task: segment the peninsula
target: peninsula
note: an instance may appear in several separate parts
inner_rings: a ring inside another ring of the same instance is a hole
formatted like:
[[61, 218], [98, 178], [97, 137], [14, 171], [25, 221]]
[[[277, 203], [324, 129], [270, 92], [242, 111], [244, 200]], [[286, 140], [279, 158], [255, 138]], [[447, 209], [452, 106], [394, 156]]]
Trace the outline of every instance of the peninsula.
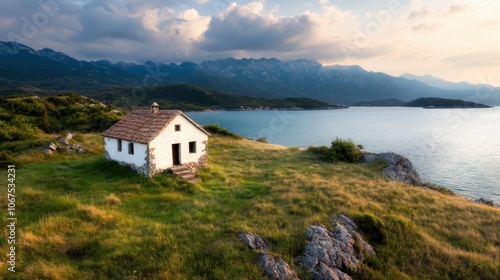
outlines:
[[457, 108], [491, 108], [492, 106], [482, 104], [464, 100], [458, 99], [450, 99], [431, 97], [426, 97], [424, 98], [419, 98], [409, 102], [402, 104], [402, 106], [407, 107], [422, 107], [425, 109], [436, 109]]

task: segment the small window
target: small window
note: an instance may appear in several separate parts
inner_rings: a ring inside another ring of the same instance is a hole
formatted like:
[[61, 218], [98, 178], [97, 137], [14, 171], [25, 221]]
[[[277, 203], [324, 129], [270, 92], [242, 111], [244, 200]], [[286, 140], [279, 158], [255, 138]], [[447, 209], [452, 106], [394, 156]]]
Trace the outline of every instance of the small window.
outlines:
[[120, 139], [117, 140], [118, 143], [116, 144], [118, 144], [117, 147], [118, 152], [121, 152], [122, 150], [122, 140]]
[[130, 154], [134, 154], [134, 143], [129, 143], [128, 146], [128, 153]]
[[189, 152], [192, 153], [196, 153], [196, 143], [194, 140], [193, 142], [189, 142]]
[[175, 125], [175, 131], [181, 131], [181, 126], [182, 125], [179, 124]]

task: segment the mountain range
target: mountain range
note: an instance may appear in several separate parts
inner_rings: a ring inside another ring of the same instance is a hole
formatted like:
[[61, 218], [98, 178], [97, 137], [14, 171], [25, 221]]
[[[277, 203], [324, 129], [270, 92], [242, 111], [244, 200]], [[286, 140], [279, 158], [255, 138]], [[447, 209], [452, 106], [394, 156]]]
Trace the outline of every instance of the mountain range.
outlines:
[[500, 105], [500, 88], [484, 85], [475, 85], [467, 83], [452, 83], [430, 76], [416, 76], [409, 74], [398, 77], [379, 72], [369, 72], [358, 66], [324, 66], [316, 61], [303, 59], [290, 61], [263, 58], [257, 59], [249, 58], [237, 59], [233, 58], [205, 61], [198, 64], [191, 62], [184, 62], [179, 64], [147, 62], [143, 64], [122, 62], [114, 63], [106, 60], [92, 61], [79, 60], [62, 53], [46, 48], [37, 51], [27, 46], [14, 42], [0, 42], [0, 94], [25, 93], [50, 94], [70, 91], [90, 95], [110, 88], [125, 87], [133, 87], [146, 91], [161, 85], [186, 84], [199, 86], [232, 94], [270, 98], [305, 97], [331, 103], [353, 104], [359, 102], [394, 99], [406, 102], [421, 97], [458, 98], [493, 105]]

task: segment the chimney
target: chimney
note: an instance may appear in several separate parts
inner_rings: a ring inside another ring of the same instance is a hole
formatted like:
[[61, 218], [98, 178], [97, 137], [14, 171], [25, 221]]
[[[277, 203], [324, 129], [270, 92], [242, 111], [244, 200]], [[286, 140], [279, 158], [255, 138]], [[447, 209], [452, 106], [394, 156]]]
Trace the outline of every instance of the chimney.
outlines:
[[157, 113], [159, 110], [159, 106], [155, 101], [151, 106], [151, 112], [153, 113]]

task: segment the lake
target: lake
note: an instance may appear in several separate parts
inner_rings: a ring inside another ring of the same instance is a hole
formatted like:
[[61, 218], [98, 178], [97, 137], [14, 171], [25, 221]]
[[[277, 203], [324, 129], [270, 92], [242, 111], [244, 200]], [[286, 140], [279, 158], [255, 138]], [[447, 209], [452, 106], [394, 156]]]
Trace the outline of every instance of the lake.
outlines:
[[186, 114], [200, 124], [215, 123], [247, 138], [265, 137], [268, 142], [288, 146], [307, 147], [311, 145], [328, 145], [337, 137], [351, 140], [365, 147], [365, 151], [378, 153], [391, 151], [402, 155], [410, 159], [424, 180], [443, 186], [461, 195], [476, 199], [483, 198], [500, 203], [500, 108], [480, 109], [431, 109], [396, 107], [352, 107], [348, 109], [332, 110], [288, 111], [237, 111], [191, 112]]

